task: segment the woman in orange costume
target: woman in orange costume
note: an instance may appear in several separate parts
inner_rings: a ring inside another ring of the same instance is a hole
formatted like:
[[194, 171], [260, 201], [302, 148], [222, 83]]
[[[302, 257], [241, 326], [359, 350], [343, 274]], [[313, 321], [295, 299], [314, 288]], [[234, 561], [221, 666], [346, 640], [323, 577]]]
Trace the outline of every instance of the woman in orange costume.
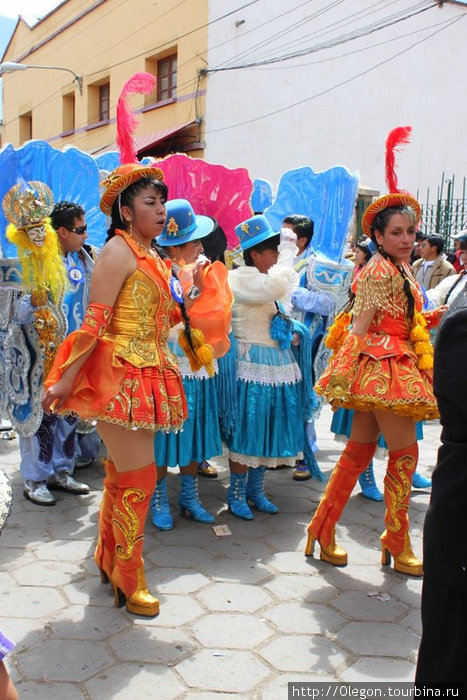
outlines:
[[[386, 531], [381, 535], [383, 564], [389, 564], [392, 554], [396, 571], [415, 576], [422, 576], [423, 565], [414, 555], [410, 544], [408, 511], [412, 477], [417, 465], [418, 453], [415, 421], [438, 417], [437, 405], [432, 390], [432, 353], [427, 326], [438, 324], [445, 307], [422, 315], [423, 295], [410, 270], [409, 263], [421, 214], [419, 203], [412, 197], [398, 190], [394, 169], [393, 151], [396, 145], [407, 142], [410, 127], [402, 127], [392, 131], [387, 140], [387, 176], [390, 194], [380, 198], [368, 207], [363, 216], [362, 229], [377, 245], [378, 251], [364, 268], [358, 279], [351, 320], [348, 314], [341, 314], [331, 329], [327, 343], [336, 350], [327, 369], [318, 382], [316, 389], [336, 408], [343, 407], [355, 410], [350, 438], [333, 472], [308, 529], [308, 540], [305, 553], [311, 556], [316, 540], [321, 546], [321, 559], [337, 566], [346, 566], [348, 553], [335, 543], [335, 526], [361, 473], [366, 469], [372, 460], [380, 432], [384, 435], [390, 451], [384, 485]], [[345, 326], [351, 322], [352, 326], [346, 335]]]
[[158, 614], [159, 602], [147, 590], [142, 556], [144, 526], [150, 499], [156, 483], [156, 467], [154, 461], [154, 433], [158, 430], [180, 430], [186, 417], [186, 404], [176, 360], [166, 345], [170, 327], [181, 320], [180, 308], [174, 301], [171, 288], [173, 284], [170, 261], [163, 261], [151, 247], [151, 240], [161, 232], [165, 222], [167, 189], [161, 170], [132, 163], [120, 166], [103, 182], [106, 189], [101, 201], [101, 209], [113, 217], [108, 239], [97, 261], [91, 285], [90, 302], [81, 329], [70, 335], [61, 347], [46, 383], [48, 389], [43, 400], [44, 410], [62, 412], [73, 411], [84, 418], [97, 420], [97, 428], [108, 450], [103, 498], [99, 521], [99, 539], [94, 557], [104, 582], [110, 581], [114, 589], [116, 606], [126, 605], [127, 612], [149, 616]]

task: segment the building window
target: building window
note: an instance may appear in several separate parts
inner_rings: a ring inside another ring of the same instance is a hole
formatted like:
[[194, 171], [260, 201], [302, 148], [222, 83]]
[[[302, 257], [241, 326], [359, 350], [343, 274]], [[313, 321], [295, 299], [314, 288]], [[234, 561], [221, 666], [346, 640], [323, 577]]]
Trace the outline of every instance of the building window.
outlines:
[[108, 123], [110, 120], [110, 82], [108, 76], [92, 84], [88, 85], [87, 92], [87, 120], [88, 128], [95, 128], [99, 126], [103, 123]]
[[99, 122], [110, 120], [110, 85], [111, 84], [107, 83], [99, 86]]
[[75, 128], [75, 97], [74, 93], [69, 93], [71, 94], [64, 95], [62, 99], [62, 114], [63, 118], [62, 129], [64, 133], [74, 132]]
[[177, 55], [174, 54], [158, 61], [157, 66], [157, 100], [158, 102], [176, 97], [177, 79]]
[[20, 144], [32, 139], [32, 112], [29, 112], [19, 116], [19, 128]]

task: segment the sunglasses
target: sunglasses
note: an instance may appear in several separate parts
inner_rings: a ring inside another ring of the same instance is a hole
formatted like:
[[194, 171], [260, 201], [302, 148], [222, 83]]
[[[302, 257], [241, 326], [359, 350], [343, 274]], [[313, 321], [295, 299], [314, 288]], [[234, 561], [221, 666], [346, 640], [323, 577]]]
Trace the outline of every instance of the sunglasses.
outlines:
[[87, 228], [87, 224], [80, 226], [68, 229], [68, 230], [77, 234], [82, 235], [86, 232]]

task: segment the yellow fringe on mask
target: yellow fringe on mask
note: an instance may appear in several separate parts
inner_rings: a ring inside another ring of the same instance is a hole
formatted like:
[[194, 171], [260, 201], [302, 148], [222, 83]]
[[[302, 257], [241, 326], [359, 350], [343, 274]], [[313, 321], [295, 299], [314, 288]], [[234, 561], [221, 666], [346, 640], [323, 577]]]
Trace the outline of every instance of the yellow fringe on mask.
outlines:
[[337, 352], [344, 342], [347, 336], [351, 322], [351, 315], [347, 312], [340, 312], [335, 318], [333, 323], [329, 328], [325, 341], [325, 345], [335, 353]]
[[410, 338], [414, 344], [414, 350], [418, 357], [417, 367], [422, 370], [429, 370], [433, 369], [433, 348], [430, 341], [430, 335], [426, 327], [427, 323], [425, 319], [421, 313], [415, 311], [413, 318], [413, 324], [410, 334]]
[[212, 347], [205, 342], [205, 338], [203, 332], [198, 329], [191, 329], [191, 339], [194, 350], [190, 347], [185, 328], [179, 332], [178, 341], [182, 349], [189, 361], [191, 370], [195, 372], [199, 371], [204, 366], [210, 378], [214, 376], [215, 372], [213, 360], [214, 360], [214, 352]]
[[16, 245], [22, 269], [22, 287], [27, 293], [36, 290], [48, 290], [56, 303], [65, 290], [67, 277], [65, 266], [60, 251], [57, 235], [51, 224], [49, 218], [37, 225], [44, 226], [46, 234], [42, 248], [30, 242], [25, 229], [17, 229], [13, 224], [9, 224], [6, 230], [6, 235], [9, 240]]

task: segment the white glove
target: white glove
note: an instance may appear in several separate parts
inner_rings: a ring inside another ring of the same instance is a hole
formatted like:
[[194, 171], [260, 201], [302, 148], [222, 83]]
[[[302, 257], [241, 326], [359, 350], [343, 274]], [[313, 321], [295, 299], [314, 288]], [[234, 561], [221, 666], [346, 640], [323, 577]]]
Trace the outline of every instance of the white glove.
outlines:
[[280, 242], [281, 244], [286, 243], [292, 243], [296, 246], [297, 236], [293, 230], [287, 227], [281, 229], [280, 234]]

